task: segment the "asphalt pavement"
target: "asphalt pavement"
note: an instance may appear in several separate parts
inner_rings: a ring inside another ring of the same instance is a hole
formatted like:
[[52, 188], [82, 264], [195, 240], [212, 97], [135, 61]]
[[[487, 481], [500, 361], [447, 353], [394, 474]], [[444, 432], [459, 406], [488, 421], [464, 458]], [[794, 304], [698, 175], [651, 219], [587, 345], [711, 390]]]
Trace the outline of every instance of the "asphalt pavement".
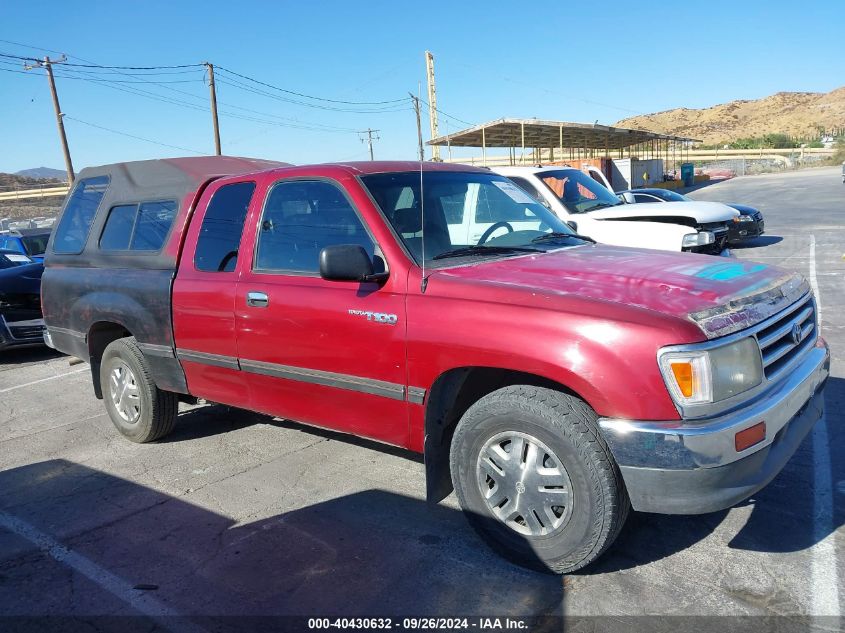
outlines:
[[827, 414], [775, 481], [757, 495], [729, 510], [692, 518], [633, 513], [615, 545], [593, 567], [563, 578], [526, 571], [503, 560], [478, 541], [451, 498], [434, 508], [424, 502], [424, 468], [419, 456], [371, 442], [217, 405], [184, 407], [175, 433], [163, 442], [139, 446], [120, 438], [92, 392], [87, 365], [69, 365], [67, 358], [45, 349], [25, 350], [0, 354], [0, 615], [106, 616], [143, 615], [173, 631], [218, 631], [220, 623], [199, 617], [258, 615], [379, 616], [427, 615], [456, 616], [555, 615], [604, 617], [594, 621], [631, 630], [631, 622], [659, 622], [642, 616], [755, 616], [746, 622], [807, 622], [836, 631], [845, 601], [845, 311], [845, 189], [837, 168], [733, 179], [698, 189], [691, 198], [756, 205], [765, 215], [766, 234], [733, 251], [736, 256], [798, 271], [809, 279], [818, 294], [823, 332], [833, 351], [832, 377], [826, 390]]

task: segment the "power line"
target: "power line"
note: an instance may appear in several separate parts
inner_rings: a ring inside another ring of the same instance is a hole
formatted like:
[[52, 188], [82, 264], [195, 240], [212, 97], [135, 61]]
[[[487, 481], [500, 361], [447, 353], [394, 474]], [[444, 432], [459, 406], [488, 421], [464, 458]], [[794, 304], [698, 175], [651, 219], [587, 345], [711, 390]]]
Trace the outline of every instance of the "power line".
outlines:
[[142, 67], [138, 66], [112, 66], [96, 64], [85, 64], [69, 63], [68, 61], [67, 66], [90, 68], [94, 68], [114, 70], [154, 70], [177, 69], [200, 67], [204, 65], [202, 63], [194, 64], [173, 65], [155, 66]]
[[95, 128], [115, 134], [143, 141], [165, 147], [191, 152], [200, 155], [205, 155], [205, 152], [201, 152], [193, 149], [163, 143], [110, 128], [87, 122], [64, 114], [65, 119], [91, 127]]
[[380, 101], [351, 101], [339, 100], [316, 96], [298, 92], [279, 87], [230, 70], [217, 65], [217, 69], [224, 72], [257, 84], [288, 94], [304, 98], [332, 103], [350, 105], [378, 105], [393, 104], [405, 101], [405, 98]]
[[[55, 77], [60, 78], [74, 80], [80, 80], [99, 83], [136, 84], [151, 83], [149, 82], [134, 80], [112, 80], [73, 76], [65, 73], [54, 73]], [[203, 83], [203, 79], [170, 80], [154, 82], [158, 84], [174, 84], [197, 83]], [[31, 73], [5, 68], [0, 68], [2, 71], [25, 74], [31, 76], [36, 76]]]
[[[163, 66], [110, 66], [91, 63], [85, 64], [81, 64], [69, 62], [62, 62], [67, 66], [86, 68], [95, 68], [109, 70], [140, 70], [147, 71], [198, 68], [204, 65], [202, 64], [167, 65]], [[38, 58], [16, 55], [5, 53], [0, 53], [0, 57], [16, 59], [23, 61], [40, 62]]]
[[399, 100], [394, 104], [363, 109], [337, 107], [316, 103], [310, 103], [288, 98], [259, 89], [251, 87], [230, 78], [218, 78], [218, 82], [238, 88], [251, 93], [263, 96], [284, 102], [316, 109], [337, 112], [368, 114], [374, 114], [398, 111], [405, 108], [397, 108], [398, 104], [406, 101], [405, 99]]
[[[477, 125], [475, 124], [464, 120], [449, 114], [435, 107], [434, 110], [440, 114], [446, 117], [467, 125], [472, 126]], [[420, 101], [430, 107], [432, 107], [430, 103], [424, 99], [420, 97]]]

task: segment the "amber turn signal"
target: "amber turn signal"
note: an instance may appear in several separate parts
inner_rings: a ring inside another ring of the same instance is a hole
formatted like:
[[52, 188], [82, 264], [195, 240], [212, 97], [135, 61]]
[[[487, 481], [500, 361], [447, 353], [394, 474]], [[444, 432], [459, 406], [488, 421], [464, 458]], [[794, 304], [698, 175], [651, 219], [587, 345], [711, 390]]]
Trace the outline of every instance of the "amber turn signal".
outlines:
[[764, 421], [757, 424], [735, 434], [735, 448], [738, 453], [764, 440], [766, 436], [766, 426]]
[[692, 363], [688, 362], [671, 362], [671, 368], [677, 384], [682, 394], [689, 399], [693, 394], [693, 372]]

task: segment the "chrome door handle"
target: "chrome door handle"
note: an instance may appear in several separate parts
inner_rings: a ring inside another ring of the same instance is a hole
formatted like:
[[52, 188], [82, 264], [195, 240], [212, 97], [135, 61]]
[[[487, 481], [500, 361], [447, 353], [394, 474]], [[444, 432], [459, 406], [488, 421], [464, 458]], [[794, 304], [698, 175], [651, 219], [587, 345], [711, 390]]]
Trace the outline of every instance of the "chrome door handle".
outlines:
[[267, 307], [269, 304], [269, 298], [266, 293], [254, 291], [247, 292], [246, 301], [247, 305], [251, 307]]

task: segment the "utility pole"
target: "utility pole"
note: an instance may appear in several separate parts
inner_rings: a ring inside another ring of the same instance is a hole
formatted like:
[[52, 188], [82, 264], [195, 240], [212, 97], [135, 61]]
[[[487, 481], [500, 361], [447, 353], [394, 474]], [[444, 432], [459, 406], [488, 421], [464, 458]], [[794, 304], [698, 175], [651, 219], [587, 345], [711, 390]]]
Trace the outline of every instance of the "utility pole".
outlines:
[[214, 76], [214, 69], [213, 64], [206, 62], [204, 63], [208, 70], [211, 109], [215, 144], [215, 153], [218, 157], [222, 154], [221, 149], [221, 145], [219, 129], [217, 106], [216, 91]]
[[409, 92], [409, 94], [413, 102], [416, 118], [417, 131], [418, 135], [419, 158], [420, 162], [424, 160], [424, 153], [423, 140], [421, 128], [421, 118], [419, 97], [416, 96]]
[[[63, 55], [60, 59], [52, 60], [47, 56], [41, 61], [37, 62], [38, 66], [45, 68], [49, 83], [54, 109], [67, 172], [68, 184], [72, 185], [75, 177], [63, 121], [64, 114], [61, 111], [56, 89], [54, 76], [52, 70], [52, 65], [56, 63], [63, 63], [67, 58]], [[36, 66], [25, 65], [25, 69], [30, 70]]]
[[373, 137], [373, 134], [381, 130], [368, 129], [359, 133], [363, 134], [367, 134], [367, 141], [362, 136], [361, 141], [363, 142], [367, 142], [369, 150], [370, 160], [372, 161], [374, 160], [373, 145], [373, 140], [379, 140], [380, 137], [377, 136]]
[[[430, 127], [431, 138], [436, 138], [439, 136], [438, 131], [438, 123], [436, 103], [435, 77], [434, 74], [434, 55], [429, 51], [425, 51], [428, 95]], [[435, 161], [440, 161], [440, 146], [432, 146], [432, 159]]]

